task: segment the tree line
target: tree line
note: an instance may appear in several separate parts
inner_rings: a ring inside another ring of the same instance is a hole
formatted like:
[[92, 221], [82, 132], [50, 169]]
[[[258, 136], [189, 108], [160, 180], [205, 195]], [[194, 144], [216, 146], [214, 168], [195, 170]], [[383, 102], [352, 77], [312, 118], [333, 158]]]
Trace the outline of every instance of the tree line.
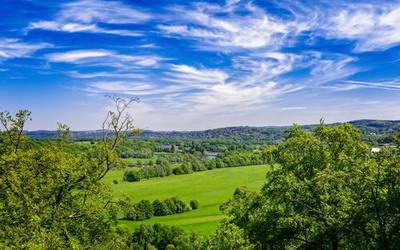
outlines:
[[137, 221], [141, 221], [152, 218], [154, 216], [165, 216], [175, 214], [183, 213], [192, 210], [196, 210], [199, 206], [199, 202], [196, 200], [192, 200], [187, 204], [181, 200], [176, 197], [172, 197], [161, 201], [157, 199], [152, 202], [148, 200], [142, 200], [136, 203], [132, 202], [130, 199], [120, 200], [117, 202], [124, 214], [124, 219], [128, 220]]
[[123, 180], [130, 182], [139, 181], [143, 179], [147, 179], [157, 177], [163, 177], [171, 175], [180, 175], [220, 168], [225, 168], [247, 166], [267, 164], [271, 162], [269, 151], [268, 153], [269, 148], [260, 150], [244, 151], [233, 152], [221, 157], [214, 159], [200, 159], [194, 156], [188, 155], [186, 162], [172, 165], [167, 165], [145, 166], [138, 168], [135, 167], [129, 168], [124, 172]]

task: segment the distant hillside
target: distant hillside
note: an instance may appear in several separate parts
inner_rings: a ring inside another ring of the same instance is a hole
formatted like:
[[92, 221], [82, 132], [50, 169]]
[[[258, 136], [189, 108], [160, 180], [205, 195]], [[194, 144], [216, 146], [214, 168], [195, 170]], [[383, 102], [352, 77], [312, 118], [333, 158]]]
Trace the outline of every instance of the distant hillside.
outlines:
[[[237, 127], [229, 127], [205, 130], [203, 131], [154, 131], [146, 130], [138, 137], [143, 138], [169, 138], [176, 139], [180, 138], [195, 139], [224, 139], [241, 140], [259, 142], [275, 142], [281, 140], [284, 135], [284, 131], [291, 126], [274, 126], [258, 127], [241, 126]], [[349, 122], [354, 126], [362, 130], [364, 135], [369, 138], [374, 137], [381, 143], [391, 142], [390, 141], [391, 136], [395, 133], [400, 132], [400, 121], [380, 120], [358, 120]], [[71, 137], [75, 140], [94, 139], [102, 137], [102, 130], [94, 130], [92, 131], [71, 131]], [[57, 138], [57, 131], [42, 131], [30, 131], [26, 133], [31, 137], [38, 139], [52, 139]], [[305, 125], [304, 128], [309, 129], [316, 125]]]

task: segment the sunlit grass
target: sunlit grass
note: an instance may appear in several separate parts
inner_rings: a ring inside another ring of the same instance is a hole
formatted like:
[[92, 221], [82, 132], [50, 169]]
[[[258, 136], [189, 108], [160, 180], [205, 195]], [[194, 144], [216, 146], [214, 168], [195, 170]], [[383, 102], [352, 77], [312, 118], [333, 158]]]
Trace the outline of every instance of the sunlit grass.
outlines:
[[[121, 220], [121, 224], [131, 229], [142, 223], [162, 223], [170, 225], [177, 225], [187, 230], [202, 234], [207, 234], [212, 233], [223, 216], [219, 210], [220, 205], [231, 197], [236, 187], [242, 186], [246, 186], [250, 189], [255, 190], [259, 189], [264, 182], [268, 166], [249, 166], [245, 167], [217, 169], [209, 171], [199, 172], [187, 175], [171, 176], [130, 183], [122, 181], [123, 170], [116, 170], [109, 173], [105, 180], [111, 186], [114, 197], [118, 198], [127, 195], [137, 201], [144, 199], [152, 200], [169, 198], [175, 196], [183, 200], [188, 203], [190, 200], [195, 199], [199, 201], [200, 205], [199, 209], [181, 214], [161, 217], [153, 217], [152, 219], [140, 222], [125, 221]], [[119, 184], [112, 184], [112, 180], [117, 180]]]

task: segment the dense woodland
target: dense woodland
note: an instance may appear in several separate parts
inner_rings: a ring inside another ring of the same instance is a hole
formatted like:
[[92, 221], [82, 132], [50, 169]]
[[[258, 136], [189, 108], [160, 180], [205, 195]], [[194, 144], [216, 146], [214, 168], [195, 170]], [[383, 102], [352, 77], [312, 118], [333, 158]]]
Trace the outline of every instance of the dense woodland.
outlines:
[[[143, 130], [139, 135], [135, 136], [137, 138], [155, 140], [162, 144], [173, 144], [189, 142], [189, 143], [210, 144], [222, 144], [235, 145], [241, 147], [251, 147], [255, 145], [266, 145], [281, 142], [284, 138], [286, 129], [291, 128], [287, 126], [263, 127], [245, 127], [230, 127], [206, 130], [204, 131], [168, 131], [164, 132]], [[364, 139], [374, 143], [384, 144], [387, 143], [394, 143], [394, 139], [393, 135], [400, 130], [400, 121], [380, 120], [357, 120], [348, 122], [362, 132]], [[103, 130], [97, 130], [93, 131], [71, 131], [71, 138], [75, 140], [88, 140], [101, 138], [103, 134]], [[39, 139], [53, 139], [57, 138], [57, 131], [31, 131], [26, 133], [32, 138]], [[303, 128], [308, 131], [319, 125], [304, 125]], [[339, 124], [328, 124], [332, 126]]]
[[[355, 125], [369, 128], [361, 130], [350, 124], [320, 125], [305, 128], [294, 126], [280, 133], [281, 142], [272, 144], [271, 136], [268, 140], [247, 141], [245, 137], [220, 139], [199, 140], [188, 134], [185, 138], [132, 138], [131, 133], [135, 130], [130, 115], [125, 113], [130, 102], [123, 99], [115, 98], [116, 110], [109, 112], [100, 138], [88, 141], [73, 141], [67, 125], [60, 124], [56, 138], [43, 140], [32, 139], [24, 133], [24, 127], [32, 115], [27, 110], [19, 111], [15, 116], [6, 112], [0, 113], [1, 130], [0, 137], [0, 249], [7, 249], [311, 249], [397, 249], [400, 243], [400, 138], [397, 134], [397, 122], [390, 122], [390, 130], [385, 122], [360, 121]], [[243, 187], [238, 187], [230, 199], [219, 207], [226, 216], [214, 233], [207, 236], [190, 233], [179, 228], [159, 224], [142, 225], [131, 231], [120, 227], [118, 221], [121, 215], [130, 220], [146, 220], [154, 216], [167, 216], [199, 208], [200, 204], [194, 199], [188, 203], [174, 197], [163, 200], [143, 200], [135, 202], [129, 199], [115, 199], [107, 186], [101, 181], [112, 169], [126, 169], [123, 181], [140, 181], [147, 178], [186, 174], [218, 168], [239, 167], [268, 163], [270, 167], [264, 186], [259, 191], [250, 191]], [[379, 152], [371, 152], [370, 148], [382, 137], [390, 138], [391, 147], [382, 147]]]

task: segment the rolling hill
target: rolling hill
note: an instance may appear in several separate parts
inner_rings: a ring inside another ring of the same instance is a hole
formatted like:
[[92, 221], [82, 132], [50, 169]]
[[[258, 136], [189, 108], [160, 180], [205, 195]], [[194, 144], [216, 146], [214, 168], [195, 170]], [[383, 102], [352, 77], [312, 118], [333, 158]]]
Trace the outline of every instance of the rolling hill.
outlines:
[[[203, 131], [157, 131], [145, 130], [138, 138], [168, 138], [177, 139], [181, 138], [194, 139], [222, 139], [245, 140], [250, 140], [257, 143], [270, 142], [276, 142], [281, 140], [284, 135], [284, 131], [291, 126], [270, 126], [260, 127], [240, 126], [238, 127], [229, 127], [205, 130]], [[391, 134], [400, 132], [400, 121], [392, 120], [369, 120], [360, 120], [350, 121], [349, 123], [362, 130], [363, 134], [368, 138], [372, 136], [382, 138], [382, 143], [390, 142], [390, 138], [388, 139], [385, 137], [390, 137]], [[92, 130], [90, 131], [72, 131], [71, 134], [72, 138], [76, 140], [93, 139], [100, 138], [103, 133], [101, 130]], [[51, 139], [57, 137], [57, 131], [52, 131], [40, 130], [38, 131], [28, 131], [27, 134], [31, 137], [37, 139]], [[309, 129], [316, 125], [304, 125], [304, 129]]]

